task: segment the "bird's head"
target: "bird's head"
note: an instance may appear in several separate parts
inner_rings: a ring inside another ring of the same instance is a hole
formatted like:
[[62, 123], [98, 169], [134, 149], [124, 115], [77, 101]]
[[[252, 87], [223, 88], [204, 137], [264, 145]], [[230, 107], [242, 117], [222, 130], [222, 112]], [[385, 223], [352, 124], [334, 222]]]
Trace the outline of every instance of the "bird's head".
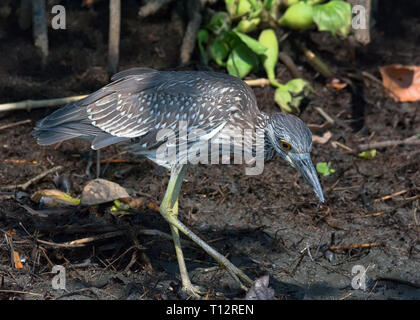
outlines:
[[271, 115], [266, 128], [266, 140], [271, 148], [293, 167], [299, 172], [300, 172], [306, 181], [312, 188], [322, 203], [324, 199], [322, 188], [319, 181], [317, 173], [311, 161], [310, 154], [312, 147], [312, 135], [310, 131], [303, 121], [297, 117], [289, 114], [278, 113]]

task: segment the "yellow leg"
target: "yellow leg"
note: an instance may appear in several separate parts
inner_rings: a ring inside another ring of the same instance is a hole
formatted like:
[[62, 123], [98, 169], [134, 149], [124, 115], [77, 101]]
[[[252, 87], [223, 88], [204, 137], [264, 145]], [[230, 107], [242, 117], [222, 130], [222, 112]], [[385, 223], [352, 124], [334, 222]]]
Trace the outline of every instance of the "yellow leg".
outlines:
[[238, 278], [242, 278], [248, 285], [252, 285], [252, 280], [236, 267], [226, 258], [211, 247], [197, 236], [182, 223], [178, 219], [178, 198], [184, 176], [185, 176], [186, 167], [185, 165], [181, 167], [174, 167], [171, 172], [171, 176], [163, 199], [160, 208], [160, 212], [165, 219], [170, 223], [171, 230], [173, 238], [181, 275], [182, 285], [183, 290], [191, 294], [195, 294], [200, 293], [196, 287], [191, 284], [186, 267], [181, 247], [178, 229], [179, 230], [189, 237], [193, 241], [202, 248], [230, 273], [235, 280], [239, 282], [242, 288], [247, 289]]

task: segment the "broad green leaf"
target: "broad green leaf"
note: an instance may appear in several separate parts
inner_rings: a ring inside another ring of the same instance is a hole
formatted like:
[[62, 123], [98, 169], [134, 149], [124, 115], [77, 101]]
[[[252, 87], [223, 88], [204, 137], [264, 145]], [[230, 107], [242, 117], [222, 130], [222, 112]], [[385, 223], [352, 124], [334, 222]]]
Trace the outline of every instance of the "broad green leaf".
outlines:
[[300, 1], [302, 0], [283, 0], [283, 3], [285, 7], [289, 7], [299, 2]]
[[252, 8], [250, 1], [246, 0], [225, 0], [226, 8], [227, 12], [233, 17], [241, 16], [251, 12]]
[[229, 46], [219, 37], [218, 36], [211, 44], [209, 48], [212, 59], [219, 65], [223, 67], [225, 67], [227, 63], [223, 60], [225, 60], [229, 53]]
[[327, 176], [335, 172], [335, 170], [331, 167], [331, 163], [329, 162], [318, 162], [316, 166], [316, 168], [317, 172], [323, 175], [323, 176]]
[[208, 52], [207, 51], [204, 45], [208, 43], [209, 37], [208, 31], [204, 29], [200, 29], [198, 32], [197, 36], [198, 40], [198, 44], [201, 56], [205, 64], [208, 64], [209, 60]]
[[231, 21], [229, 15], [225, 12], [216, 12], [211, 18], [209, 22], [206, 27], [206, 28], [214, 33], [214, 34], [218, 35], [222, 33], [222, 32], [229, 31], [231, 26]]
[[234, 30], [233, 32], [240, 38], [242, 42], [248, 46], [252, 51], [259, 55], [264, 53], [267, 49], [267, 48], [260, 44], [258, 41], [251, 37], [247, 35], [240, 32]]
[[376, 149], [369, 149], [371, 150], [367, 150], [362, 152], [358, 154], [359, 157], [365, 159], [371, 159], [375, 157], [376, 155]]
[[246, 45], [239, 41], [232, 50], [228, 58], [227, 63], [227, 69], [229, 74], [240, 78], [244, 78], [252, 69], [254, 67], [258, 64], [258, 59], [254, 52], [249, 49]]
[[339, 0], [333, 0], [328, 3], [314, 6], [314, 13], [313, 18], [320, 31], [328, 31], [334, 36], [338, 34], [345, 36], [350, 32], [352, 15], [352, 11], [350, 3]]
[[281, 108], [284, 112], [288, 113], [292, 113], [297, 111], [293, 109], [291, 105], [290, 105], [292, 101], [292, 97], [288, 90], [283, 86], [282, 86], [278, 88], [277, 88], [275, 92], [274, 98], [276, 102]]
[[308, 96], [312, 89], [310, 87], [309, 83], [302, 79], [293, 79], [286, 84], [277, 89], [275, 93], [275, 100], [279, 105], [282, 109], [284, 111], [288, 113], [299, 113], [299, 107], [303, 99]]
[[276, 1], [277, 0], [264, 0], [264, 6], [266, 10], [270, 10], [273, 5]]
[[298, 78], [291, 80], [285, 85], [288, 91], [289, 91], [296, 94], [303, 93], [307, 94], [308, 92], [306, 92], [307, 88], [310, 92], [311, 89], [310, 85], [309, 84], [306, 80]]
[[235, 30], [244, 33], [248, 33], [254, 31], [260, 23], [261, 19], [257, 17], [258, 18], [248, 19], [242, 19], [234, 29]]
[[305, 29], [309, 27], [313, 24], [313, 7], [303, 2], [298, 2], [289, 7], [278, 21], [281, 26], [286, 26], [293, 29]]
[[261, 13], [263, 8], [263, 3], [260, 1], [262, 0], [247, 0], [250, 2], [252, 9], [249, 15], [250, 18], [255, 18], [259, 16], [260, 16]]
[[271, 84], [278, 87], [281, 85], [275, 80], [275, 67], [277, 63], [278, 59], [278, 41], [274, 30], [270, 29], [266, 29], [261, 32], [258, 39], [259, 43], [263, 46], [267, 48], [262, 57], [264, 67], [268, 78]]

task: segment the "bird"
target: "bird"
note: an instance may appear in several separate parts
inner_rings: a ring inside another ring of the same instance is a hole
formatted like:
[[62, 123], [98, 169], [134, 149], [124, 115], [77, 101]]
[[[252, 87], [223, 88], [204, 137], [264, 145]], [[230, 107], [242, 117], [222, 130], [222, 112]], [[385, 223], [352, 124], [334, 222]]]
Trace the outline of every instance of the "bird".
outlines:
[[[170, 170], [170, 177], [159, 211], [170, 226], [181, 277], [182, 290], [197, 297], [203, 289], [191, 283], [181, 247], [179, 231], [183, 233], [211, 256], [245, 289], [253, 283], [248, 276], [194, 233], [178, 219], [178, 200], [181, 187], [187, 168], [197, 163], [198, 154], [202, 163], [216, 162], [222, 157], [242, 156], [247, 167], [256, 166], [258, 160], [267, 161], [278, 155], [299, 172], [311, 187], [321, 202], [324, 202], [324, 194], [310, 156], [312, 145], [312, 133], [299, 117], [290, 114], [280, 113], [267, 114], [259, 110], [255, 93], [245, 82], [238, 78], [227, 74], [210, 71], [162, 71], [146, 68], [134, 68], [117, 73], [111, 78], [111, 82], [83, 99], [69, 103], [37, 122], [32, 134], [40, 145], [44, 146], [75, 138], [88, 139], [91, 143], [91, 149], [97, 150], [116, 143], [135, 155], [141, 155]], [[242, 132], [242, 139], [235, 139], [234, 135]]]

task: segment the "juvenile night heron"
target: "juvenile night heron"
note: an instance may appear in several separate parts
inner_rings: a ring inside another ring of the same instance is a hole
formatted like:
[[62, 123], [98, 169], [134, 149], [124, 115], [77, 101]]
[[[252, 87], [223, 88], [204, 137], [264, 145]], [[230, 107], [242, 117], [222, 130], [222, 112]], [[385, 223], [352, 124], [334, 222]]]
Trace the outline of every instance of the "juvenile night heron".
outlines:
[[[182, 281], [182, 288], [193, 295], [199, 290], [190, 283], [180, 244], [179, 230], [185, 234], [228, 270], [235, 280], [241, 283], [240, 279], [249, 285], [253, 282], [243, 272], [192, 232], [178, 218], [178, 198], [181, 186], [186, 170], [186, 160], [191, 163], [189, 151], [194, 149], [193, 156], [210, 147], [210, 154], [219, 153], [220, 148], [214, 149], [214, 144], [231, 154], [243, 153], [246, 139], [232, 139], [232, 132], [260, 131], [263, 135], [263, 160], [270, 160], [276, 153], [298, 170], [313, 189], [320, 200], [324, 201], [323, 193], [317, 175], [310, 158], [312, 143], [312, 135], [306, 125], [296, 116], [280, 113], [269, 115], [262, 112], [258, 109], [256, 98], [251, 88], [240, 79], [224, 74], [211, 72], [169, 71], [158, 71], [151, 69], [138, 68], [121, 72], [113, 76], [111, 83], [81, 100], [64, 106], [38, 122], [32, 134], [42, 146], [78, 137], [91, 139], [93, 149], [99, 149], [115, 143], [123, 144], [131, 152], [145, 156], [157, 163], [170, 169], [171, 175], [160, 209], [162, 216], [169, 222], [173, 238]], [[169, 136], [161, 140], [162, 130], [170, 130], [179, 141], [175, 149], [176, 157], [169, 157], [167, 152], [170, 148]], [[200, 133], [191, 138], [181, 140], [183, 129], [189, 134], [195, 130]], [[166, 142], [165, 152], [159, 154], [159, 148]], [[257, 140], [258, 133], [250, 142]]]

